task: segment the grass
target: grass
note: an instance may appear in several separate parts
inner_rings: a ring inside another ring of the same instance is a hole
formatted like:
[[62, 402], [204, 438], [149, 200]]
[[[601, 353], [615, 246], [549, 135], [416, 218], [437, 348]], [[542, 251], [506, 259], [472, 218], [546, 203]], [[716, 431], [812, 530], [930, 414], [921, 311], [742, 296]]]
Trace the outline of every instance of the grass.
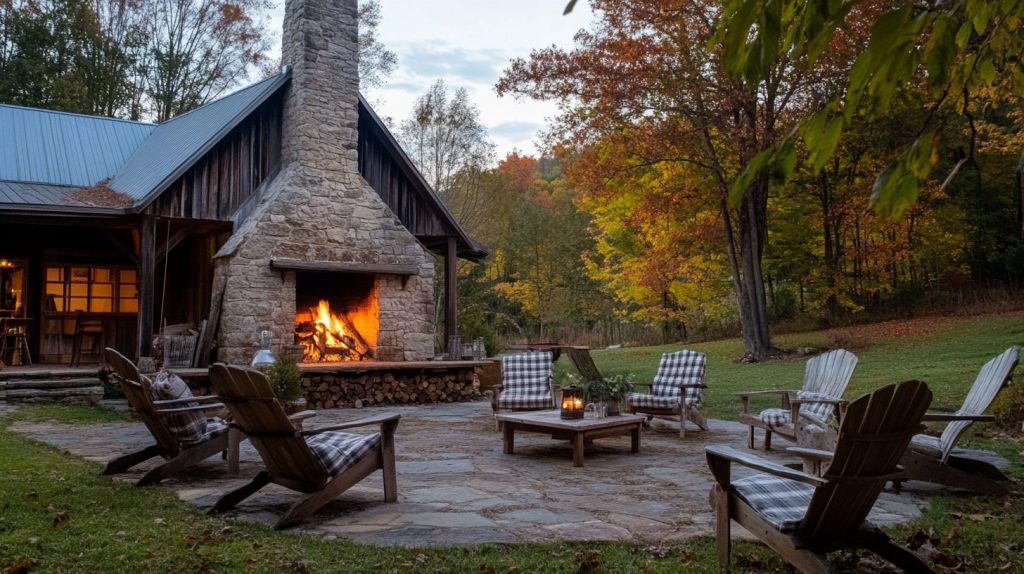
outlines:
[[[678, 545], [644, 547], [621, 543], [580, 543], [489, 545], [466, 548], [380, 548], [308, 535], [273, 531], [260, 525], [204, 515], [160, 487], [138, 488], [98, 475], [99, 466], [27, 439], [7, 427], [18, 420], [55, 420], [83, 425], [124, 420], [124, 414], [104, 409], [83, 407], [27, 406], [0, 419], [0, 572], [310, 572], [450, 572], [473, 573], [522, 572], [717, 572], [712, 538], [699, 537]], [[1024, 342], [1024, 323], [1019, 316], [960, 321], [914, 336], [884, 336], [886, 328], [868, 332], [871, 345], [856, 349], [861, 361], [850, 389], [857, 393], [887, 382], [915, 377], [933, 384], [941, 404], [956, 405], [983, 362], [1010, 344]], [[960, 572], [1024, 572], [1018, 557], [1024, 548], [1024, 504], [1018, 491], [1005, 501], [973, 496], [948, 496], [931, 498], [931, 508], [913, 524], [890, 531], [900, 542], [917, 533], [932, 537], [940, 550], [938, 564]], [[798, 386], [802, 376], [803, 360], [750, 365], [733, 362], [742, 350], [740, 341], [732, 340], [693, 345], [709, 354], [708, 414], [733, 419], [738, 407], [733, 391]], [[604, 372], [635, 372], [642, 378], [652, 377], [659, 354], [673, 346], [596, 352], [595, 359]], [[773, 553], [758, 543], [740, 542], [734, 546], [734, 564], [740, 572], [783, 572], [787, 569]], [[976, 442], [999, 451], [1015, 462], [1010, 472], [1017, 479], [1024, 477], [1020, 443], [1003, 436], [974, 436]], [[777, 342], [784, 347], [827, 345], [825, 332], [780, 336]]]

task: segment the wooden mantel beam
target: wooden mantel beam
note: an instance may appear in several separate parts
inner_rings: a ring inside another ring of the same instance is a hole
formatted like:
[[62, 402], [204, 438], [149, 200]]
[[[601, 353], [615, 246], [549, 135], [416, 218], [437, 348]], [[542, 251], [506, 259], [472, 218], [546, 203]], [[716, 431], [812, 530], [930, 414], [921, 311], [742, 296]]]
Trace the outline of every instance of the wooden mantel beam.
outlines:
[[279, 258], [272, 258], [270, 262], [271, 269], [287, 271], [331, 272], [365, 274], [411, 276], [419, 274], [419, 267], [412, 265], [355, 263], [349, 262], [309, 261]]

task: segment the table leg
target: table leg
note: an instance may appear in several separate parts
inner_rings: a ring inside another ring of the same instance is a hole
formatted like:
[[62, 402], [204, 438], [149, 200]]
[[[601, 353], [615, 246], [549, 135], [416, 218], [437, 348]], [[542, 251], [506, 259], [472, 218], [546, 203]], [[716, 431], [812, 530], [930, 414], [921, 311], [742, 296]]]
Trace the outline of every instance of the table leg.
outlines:
[[572, 437], [573, 451], [573, 463], [574, 467], [583, 467], [585, 441], [584, 440], [584, 432], [574, 432]]
[[239, 453], [240, 443], [242, 440], [242, 431], [231, 425], [228, 430], [227, 466], [227, 473], [230, 475], [236, 475], [239, 471], [239, 461], [240, 457]]
[[631, 452], [634, 454], [640, 454], [641, 430], [641, 424], [637, 424], [631, 431]]
[[502, 425], [504, 450], [504, 454], [513, 454], [514, 448], [514, 425], [506, 420]]

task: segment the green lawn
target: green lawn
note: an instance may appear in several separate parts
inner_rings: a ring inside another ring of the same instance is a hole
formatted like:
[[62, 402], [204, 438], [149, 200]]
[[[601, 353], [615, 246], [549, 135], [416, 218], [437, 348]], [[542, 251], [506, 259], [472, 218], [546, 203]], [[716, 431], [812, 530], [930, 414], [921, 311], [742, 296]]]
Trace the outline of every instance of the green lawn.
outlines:
[[[98, 475], [99, 466], [26, 439], [6, 427], [18, 419], [54, 419], [82, 424], [124, 419], [121, 414], [94, 408], [33, 406], [0, 418], [0, 572], [327, 572], [459, 572], [470, 573], [525, 572], [716, 572], [712, 540], [706, 537], [667, 547], [601, 543], [497, 546], [493, 545], [470, 548], [384, 549], [337, 540], [325, 541], [313, 536], [275, 532], [264, 527], [201, 514], [163, 488], [136, 488]], [[862, 359], [851, 385], [855, 393], [889, 382], [914, 377], [930, 382], [942, 405], [956, 405], [982, 363], [1011, 344], [1024, 344], [1024, 319], [1018, 317], [987, 317], [948, 325], [939, 330], [900, 338], [879, 336], [869, 346], [855, 349]], [[945, 564], [957, 572], [1024, 572], [1024, 565], [1016, 558], [1024, 549], [1024, 503], [1018, 490], [1008, 501], [971, 496], [936, 497], [930, 510], [914, 524], [891, 532], [900, 542], [919, 530], [938, 540]], [[709, 354], [707, 414], [733, 419], [738, 406], [733, 391], [763, 388], [791, 388], [799, 385], [804, 361], [782, 361], [758, 365], [736, 364], [742, 345], [735, 340], [692, 345]], [[672, 346], [597, 352], [595, 361], [606, 372], [635, 372], [644, 379], [653, 375], [659, 354]], [[769, 551], [754, 542], [734, 546], [734, 562], [742, 572], [785, 572], [785, 566]], [[1020, 441], [1001, 435], [973, 438], [1013, 459], [1015, 479], [1024, 477]], [[780, 347], [826, 346], [826, 333], [779, 336]]]

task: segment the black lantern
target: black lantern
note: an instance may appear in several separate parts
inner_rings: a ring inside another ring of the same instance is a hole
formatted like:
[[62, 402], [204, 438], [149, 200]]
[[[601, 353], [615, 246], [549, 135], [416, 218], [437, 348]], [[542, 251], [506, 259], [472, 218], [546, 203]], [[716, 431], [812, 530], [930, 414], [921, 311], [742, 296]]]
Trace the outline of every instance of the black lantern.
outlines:
[[583, 388], [570, 386], [562, 389], [560, 415], [562, 419], [583, 419], [584, 415]]

